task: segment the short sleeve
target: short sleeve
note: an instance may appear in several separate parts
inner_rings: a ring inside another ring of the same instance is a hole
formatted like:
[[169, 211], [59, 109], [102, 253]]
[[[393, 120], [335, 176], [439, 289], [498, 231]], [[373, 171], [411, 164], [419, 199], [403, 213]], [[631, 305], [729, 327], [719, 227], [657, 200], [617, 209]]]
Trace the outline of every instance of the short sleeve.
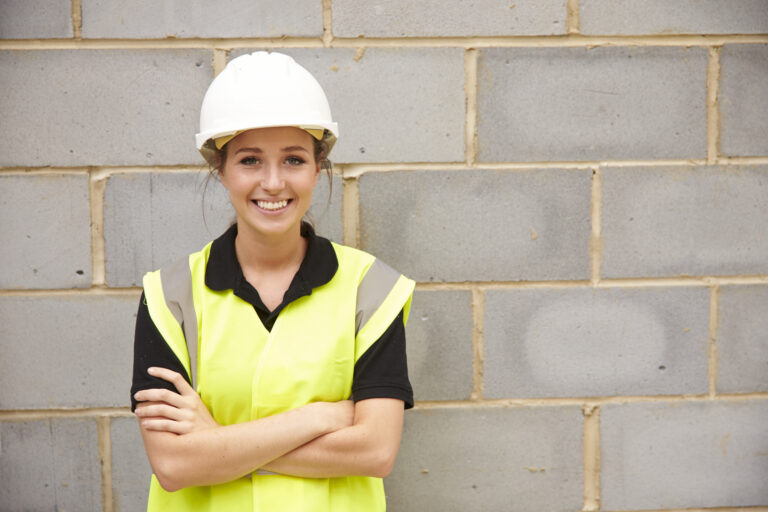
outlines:
[[146, 370], [150, 367], [162, 367], [178, 372], [189, 382], [187, 371], [160, 333], [151, 318], [149, 313], [144, 294], [142, 294], [138, 308], [135, 331], [134, 346], [133, 376], [131, 390], [131, 410], [135, 410], [137, 403], [134, 397], [135, 393], [143, 389], [162, 388], [177, 392], [176, 388], [169, 382], [149, 375]]
[[404, 312], [402, 310], [386, 330], [357, 361], [355, 365], [352, 389], [352, 397], [355, 402], [366, 399], [375, 398], [393, 398], [402, 400], [406, 409], [413, 407], [413, 392], [408, 375], [406, 349]]

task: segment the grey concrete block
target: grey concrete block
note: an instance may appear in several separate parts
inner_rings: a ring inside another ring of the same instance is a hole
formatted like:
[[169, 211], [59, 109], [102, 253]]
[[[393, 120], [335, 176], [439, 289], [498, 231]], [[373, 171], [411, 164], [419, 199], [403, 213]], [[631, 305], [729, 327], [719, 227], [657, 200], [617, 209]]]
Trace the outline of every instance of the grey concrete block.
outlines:
[[0, 39], [30, 39], [53, 38], [68, 38], [73, 37], [73, 30], [71, 12], [71, 4], [66, 2], [52, 2], [48, 0], [4, 0], [0, 6]]
[[142, 512], [147, 510], [147, 501], [152, 471], [147, 458], [137, 420], [132, 417], [111, 419], [112, 475], [115, 512]]
[[[328, 97], [334, 118], [339, 124], [340, 138], [330, 157], [336, 162], [433, 162], [464, 161], [464, 135], [465, 107], [463, 50], [456, 48], [368, 48], [361, 57], [351, 48], [329, 49], [286, 49], [278, 51], [292, 56], [312, 73], [322, 85]], [[256, 49], [240, 49], [232, 52], [231, 57], [252, 52]]]
[[187, 254], [199, 250], [210, 241], [222, 234], [235, 218], [226, 189], [213, 177], [206, 183], [207, 172], [194, 173], [137, 173], [112, 175], [107, 182], [104, 205], [106, 272], [107, 283], [111, 286], [140, 286], [143, 274], [173, 262]]
[[602, 510], [644, 510], [750, 506], [768, 504], [768, 488], [765, 484], [768, 473], [768, 437], [765, 432], [768, 421], [768, 400], [756, 400], [707, 402], [610, 404], [601, 408], [601, 478]]
[[765, 166], [664, 167], [608, 168], [603, 170], [603, 194], [602, 233], [604, 241], [602, 259], [602, 276], [609, 277], [758, 274], [768, 272], [768, 241], [764, 227], [768, 221], [768, 175]]
[[582, 504], [582, 415], [579, 406], [512, 408], [471, 408], [414, 410], [406, 413], [403, 438], [395, 468], [385, 482], [389, 509], [400, 512], [432, 512], [527, 511], [534, 510], [544, 512], [581, 510]]
[[90, 287], [92, 281], [90, 216], [88, 175], [84, 173], [71, 174], [44, 174], [0, 175], [0, 217], [3, 221], [0, 225], [0, 259], [3, 263], [0, 273], [0, 287], [10, 289]]
[[424, 0], [417, 2], [402, 0], [383, 2], [372, 0], [333, 0], [333, 32], [336, 37], [421, 37], [476, 36], [543, 35], [562, 35], [566, 33], [565, 21], [567, 11], [565, 0], [548, 0], [542, 1], [528, 0], [512, 2], [498, 0], [482, 0], [469, 3], [461, 2], [442, 2], [438, 0]]
[[592, 48], [483, 49], [480, 53], [478, 68], [478, 157], [482, 162], [575, 160], [689, 158], [706, 156], [706, 86], [707, 50], [702, 48], [639, 47], [600, 47]]
[[212, 79], [211, 51], [187, 49], [137, 50], [57, 50], [0, 51], [0, 91], [0, 109], [3, 113], [3, 122], [0, 126], [0, 166], [45, 166], [203, 164], [195, 148], [194, 136], [198, 129], [199, 110], [205, 90]]
[[739, 0], [733, 1], [711, 0], [645, 0], [641, 2], [630, 0], [580, 0], [580, 33], [587, 35], [628, 35], [707, 34], [756, 34], [765, 33], [768, 22], [768, 7], [765, 0]]
[[768, 287], [757, 285], [751, 286], [723, 286], [720, 291], [717, 336], [717, 392], [768, 392], [768, 344], [765, 340], [768, 329], [768, 317], [765, 313], [765, 308], [768, 303]]
[[709, 298], [708, 288], [667, 288], [617, 289], [572, 288], [517, 290], [490, 290], [486, 292], [484, 330], [484, 396], [490, 398], [702, 394], [708, 392]]
[[472, 338], [473, 328], [472, 305], [472, 294], [468, 291], [417, 291], [414, 295], [411, 313], [407, 326], [407, 349], [409, 376], [413, 387], [416, 400], [457, 400], [470, 398], [473, 386], [473, 357]]
[[418, 281], [467, 281], [579, 279], [589, 278], [589, 254], [590, 218], [589, 205], [591, 172], [584, 170], [540, 170], [516, 172], [474, 170], [470, 171], [433, 171], [370, 173], [359, 178], [361, 246]]
[[[765, 114], [768, 110], [768, 89], [764, 86], [768, 81], [768, 44], [759, 45], [724, 45], [721, 54], [721, 81], [719, 95], [719, 104], [721, 119], [721, 128], [720, 149], [721, 153], [730, 156], [761, 156], [768, 155], [768, 119]], [[763, 1], [765, 16], [762, 18], [768, 17], [768, 5]], [[768, 23], [763, 21], [761, 25], [765, 33]]]
[[124, 296], [109, 295], [25, 296], [0, 296], [0, 409], [25, 409], [46, 408], [128, 406], [131, 381], [134, 325], [139, 296], [133, 294]]
[[284, 0], [280, 2], [255, 2], [248, 0], [226, 0], [213, 3], [202, 0], [171, 0], [159, 4], [152, 0], [135, 0], [129, 3], [118, 0], [82, 0], [83, 38], [211, 38], [242, 37], [321, 36], [323, 32], [322, 3], [314, 0]]
[[98, 449], [98, 438], [96, 422], [92, 419], [78, 419], [58, 418], [54, 419], [15, 422], [5, 421], [0, 423], [0, 441], [2, 448], [0, 459], [0, 508], [6, 512], [39, 511], [45, 510], [94, 512], [102, 510], [101, 473]]

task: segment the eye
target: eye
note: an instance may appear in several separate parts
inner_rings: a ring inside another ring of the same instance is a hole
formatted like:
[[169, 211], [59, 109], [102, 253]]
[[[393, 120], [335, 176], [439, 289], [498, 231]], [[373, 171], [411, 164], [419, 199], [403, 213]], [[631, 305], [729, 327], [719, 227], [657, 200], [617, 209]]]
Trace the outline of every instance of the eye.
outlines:
[[286, 158], [286, 162], [288, 165], [295, 166], [303, 165], [306, 161], [303, 158], [295, 156], [291, 156], [291, 157]]
[[257, 157], [251, 156], [247, 156], [243, 158], [240, 161], [241, 164], [249, 166], [250, 165], [255, 165], [259, 163], [260, 161]]

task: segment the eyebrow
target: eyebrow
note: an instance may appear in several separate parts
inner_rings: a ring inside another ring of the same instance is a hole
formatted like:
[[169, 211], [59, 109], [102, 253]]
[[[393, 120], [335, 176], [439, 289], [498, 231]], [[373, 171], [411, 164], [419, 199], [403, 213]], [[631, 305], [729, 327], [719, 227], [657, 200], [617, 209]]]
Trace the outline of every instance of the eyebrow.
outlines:
[[281, 149], [285, 152], [296, 151], [303, 151], [309, 153], [309, 152], [305, 147], [297, 145], [293, 145], [295, 146], [289, 146]]
[[[282, 152], [301, 151], [308, 153], [310, 152], [304, 146], [295, 145], [291, 146], [285, 147], [281, 149]], [[237, 150], [235, 154], [246, 151], [256, 153], [263, 153], [262, 149], [258, 147], [244, 147]]]

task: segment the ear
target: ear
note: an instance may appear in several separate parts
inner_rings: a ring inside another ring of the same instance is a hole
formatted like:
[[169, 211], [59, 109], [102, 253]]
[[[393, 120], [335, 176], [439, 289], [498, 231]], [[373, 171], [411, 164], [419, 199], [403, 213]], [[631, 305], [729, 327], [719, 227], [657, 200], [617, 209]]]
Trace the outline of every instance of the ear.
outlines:
[[[224, 175], [224, 171], [226, 152], [224, 159], [222, 156], [222, 152], [218, 150], [214, 154], [215, 161], [215, 165], [212, 165], [214, 171], [217, 176], [221, 179]], [[224, 147], [224, 152], [228, 151], [228, 148]]]
[[222, 185], [224, 188], [228, 190], [228, 174], [224, 174], [223, 166], [220, 166], [214, 171], [219, 181]]

